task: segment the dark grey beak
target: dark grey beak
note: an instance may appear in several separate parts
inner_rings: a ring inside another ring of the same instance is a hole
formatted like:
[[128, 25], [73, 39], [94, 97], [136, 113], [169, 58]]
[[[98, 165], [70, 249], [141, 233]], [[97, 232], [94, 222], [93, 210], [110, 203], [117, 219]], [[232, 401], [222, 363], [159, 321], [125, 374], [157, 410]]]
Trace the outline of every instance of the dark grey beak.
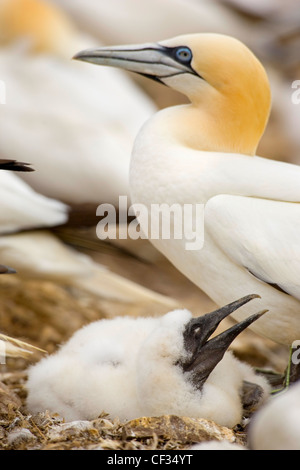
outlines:
[[223, 319], [242, 306], [252, 300], [260, 297], [257, 295], [250, 295], [243, 298], [205, 315], [198, 318], [194, 318], [187, 324], [183, 335], [185, 348], [188, 353], [189, 359], [180, 363], [184, 372], [190, 372], [193, 384], [200, 390], [210, 374], [223, 357], [230, 345], [236, 337], [250, 325], [261, 317], [267, 310], [261, 311], [249, 317], [245, 320], [237, 324], [213, 338], [209, 340], [209, 338], [216, 329]]
[[12, 268], [2, 265], [0, 265], [0, 274], [16, 274], [16, 270], [15, 270]]

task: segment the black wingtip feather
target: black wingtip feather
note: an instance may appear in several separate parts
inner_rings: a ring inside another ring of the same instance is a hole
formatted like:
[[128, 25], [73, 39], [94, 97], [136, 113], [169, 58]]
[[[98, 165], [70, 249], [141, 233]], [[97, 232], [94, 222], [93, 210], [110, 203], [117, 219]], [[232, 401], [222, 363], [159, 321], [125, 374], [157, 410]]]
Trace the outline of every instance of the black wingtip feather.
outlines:
[[30, 165], [29, 163], [21, 162], [14, 160], [10, 160], [0, 159], [0, 170], [6, 170], [20, 172], [31, 172], [35, 171]]

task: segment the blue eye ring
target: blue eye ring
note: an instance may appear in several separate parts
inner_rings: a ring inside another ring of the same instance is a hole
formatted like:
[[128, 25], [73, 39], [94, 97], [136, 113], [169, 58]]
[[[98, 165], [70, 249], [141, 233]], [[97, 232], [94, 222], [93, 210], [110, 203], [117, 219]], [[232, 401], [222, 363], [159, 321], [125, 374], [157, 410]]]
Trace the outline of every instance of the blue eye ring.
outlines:
[[188, 47], [178, 47], [175, 52], [175, 56], [178, 61], [184, 64], [189, 64], [191, 61], [193, 57], [192, 52]]

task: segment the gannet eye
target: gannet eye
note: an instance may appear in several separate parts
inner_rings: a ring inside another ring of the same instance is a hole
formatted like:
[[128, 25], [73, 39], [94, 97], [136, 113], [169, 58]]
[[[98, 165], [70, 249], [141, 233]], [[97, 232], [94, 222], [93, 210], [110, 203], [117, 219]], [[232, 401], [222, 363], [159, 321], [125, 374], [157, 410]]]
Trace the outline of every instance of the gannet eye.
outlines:
[[192, 59], [192, 51], [187, 47], [180, 47], [176, 49], [175, 55], [176, 59], [182, 63], [186, 64], [190, 62]]

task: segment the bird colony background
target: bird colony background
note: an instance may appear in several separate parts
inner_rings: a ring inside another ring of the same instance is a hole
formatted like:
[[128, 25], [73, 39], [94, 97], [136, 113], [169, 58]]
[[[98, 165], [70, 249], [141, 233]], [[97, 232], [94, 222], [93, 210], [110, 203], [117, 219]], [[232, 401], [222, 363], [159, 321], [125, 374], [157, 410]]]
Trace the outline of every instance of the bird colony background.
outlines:
[[[216, 437], [245, 446], [246, 430], [241, 428], [233, 430], [201, 426], [190, 419], [165, 416], [122, 424], [104, 415], [94, 422], [69, 426], [57, 415], [30, 416], [25, 408], [27, 367], [48, 353], [52, 353], [80, 327], [94, 320], [122, 315], [138, 316], [161, 315], [177, 305], [190, 309], [197, 316], [213, 310], [215, 306], [209, 298], [180, 274], [145, 240], [116, 239], [99, 240], [96, 235], [96, 207], [106, 202], [117, 207], [119, 195], [129, 196], [127, 176], [133, 139], [141, 126], [157, 109], [185, 102], [185, 98], [166, 88], [133, 75], [70, 61], [72, 56], [80, 50], [97, 45], [127, 44], [157, 41], [181, 34], [210, 31], [233, 35], [247, 44], [266, 66], [271, 82], [273, 94], [273, 108], [269, 124], [258, 153], [265, 157], [300, 164], [300, 1], [259, 0], [0, 0], [0, 158], [29, 162], [36, 171], [25, 174], [0, 171], [0, 263], [15, 269], [18, 274], [0, 275], [0, 330], [6, 355], [0, 366], [0, 449], [71, 449], [75, 448], [134, 449], [186, 449], [199, 440], [209, 440]], [[232, 348], [237, 357], [253, 365], [279, 374], [283, 373], [288, 356], [287, 349], [247, 331], [233, 342]], [[230, 320], [225, 320], [222, 330], [230, 325]], [[124, 223], [116, 229], [124, 230]]]

